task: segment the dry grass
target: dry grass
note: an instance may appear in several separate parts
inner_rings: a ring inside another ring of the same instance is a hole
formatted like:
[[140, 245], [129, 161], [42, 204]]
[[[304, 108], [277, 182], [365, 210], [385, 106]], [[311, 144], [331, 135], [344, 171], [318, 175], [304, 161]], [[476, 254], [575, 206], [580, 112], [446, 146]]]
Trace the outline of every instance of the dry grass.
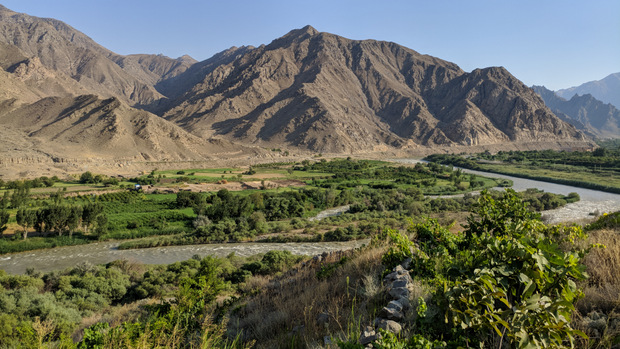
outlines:
[[605, 245], [605, 248], [594, 248], [584, 260], [590, 278], [582, 285], [585, 296], [575, 305], [578, 311], [574, 320], [577, 328], [585, 332], [591, 339], [581, 341], [580, 347], [595, 348], [620, 348], [620, 231], [614, 230], [598, 230], [590, 233], [588, 243], [599, 243]]
[[[340, 252], [329, 254], [320, 262], [312, 260], [284, 275], [270, 280], [260, 277], [251, 279], [245, 286], [244, 291], [249, 292], [263, 290], [232, 311], [229, 323], [229, 333], [235, 334], [242, 333], [246, 339], [255, 339], [259, 348], [292, 347], [314, 347], [322, 343], [325, 336], [346, 337], [349, 332], [359, 334], [359, 326], [369, 325], [374, 318], [380, 304], [384, 303], [382, 297], [384, 293], [378, 277], [384, 269], [380, 262], [383, 248], [368, 248], [359, 251]], [[323, 266], [340, 261], [344, 256], [348, 258], [347, 262], [337, 268], [331, 276], [323, 279], [317, 279], [317, 272]]]
[[605, 248], [595, 248], [587, 255], [584, 262], [587, 268], [587, 272], [590, 276], [584, 291], [586, 296], [578, 305], [579, 309], [582, 313], [594, 310], [598, 310], [609, 311], [620, 306], [620, 232], [612, 230], [601, 230], [591, 232], [588, 243], [599, 243], [605, 245]]

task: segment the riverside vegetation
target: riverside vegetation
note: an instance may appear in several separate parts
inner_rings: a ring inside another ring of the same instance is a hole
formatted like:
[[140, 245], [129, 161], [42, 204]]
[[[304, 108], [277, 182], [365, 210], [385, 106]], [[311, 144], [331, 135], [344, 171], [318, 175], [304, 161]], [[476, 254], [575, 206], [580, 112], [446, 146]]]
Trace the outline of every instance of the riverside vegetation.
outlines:
[[[372, 236], [372, 243], [355, 251], [328, 254], [310, 259], [276, 251], [246, 259], [231, 255], [226, 258], [198, 258], [166, 266], [147, 266], [120, 260], [103, 266], [84, 265], [64, 271], [40, 274], [32, 270], [23, 276], [0, 275], [1, 347], [111, 348], [188, 347], [311, 347], [324, 346], [357, 347], [361, 331], [387, 302], [383, 273], [406, 257], [412, 258], [414, 287], [409, 300], [418, 307], [404, 321], [404, 330], [396, 336], [386, 333], [372, 345], [377, 348], [400, 347], [420, 348], [469, 346], [502, 347], [561, 347], [573, 343], [580, 347], [604, 348], [617, 344], [620, 321], [617, 314], [619, 284], [617, 269], [620, 246], [617, 235], [618, 214], [607, 214], [587, 227], [590, 238], [579, 227], [544, 226], [535, 210], [563, 204], [579, 197], [547, 195], [532, 189], [522, 193], [493, 191], [453, 198], [427, 198], [423, 194], [454, 193], [498, 185], [492, 180], [469, 176], [434, 163], [401, 168], [378, 162], [345, 159], [254, 167], [241, 177], [228, 173], [228, 180], [267, 173], [292, 176], [306, 180], [301, 188], [264, 188], [237, 192], [221, 190], [215, 193], [182, 192], [169, 194], [126, 191], [70, 196], [55, 192], [50, 195], [25, 199], [28, 209], [45, 212], [55, 205], [82, 208], [82, 218], [87, 205], [101, 206], [98, 214], [106, 217], [105, 231], [79, 220], [71, 238], [66, 231], [55, 233], [56, 237], [26, 237], [26, 242], [38, 239], [85, 239], [126, 238], [164, 234], [172, 243], [241, 240], [279, 231], [278, 239], [345, 239]], [[134, 180], [141, 181], [188, 180], [203, 181], [198, 170], [187, 170], [182, 173], [153, 173]], [[321, 209], [351, 203], [350, 212], [318, 222], [305, 219]], [[18, 207], [11, 206], [14, 190], [3, 199], [3, 208], [17, 224]], [[441, 223], [454, 224], [463, 210], [474, 211], [466, 220], [463, 233]], [[5, 246], [18, 246], [25, 237], [4, 239]], [[590, 249], [595, 243], [604, 243], [608, 248]], [[222, 232], [209, 226], [235, 227]], [[137, 246], [151, 244], [153, 240], [138, 240]], [[205, 178], [222, 181], [211, 173]]]
[[118, 260], [103, 266], [82, 265], [65, 271], [40, 274], [33, 271], [21, 276], [0, 273], [0, 345], [7, 347], [90, 348], [230, 348], [317, 347], [364, 348], [359, 342], [361, 330], [370, 324], [389, 299], [381, 278], [391, 267], [411, 258], [410, 274], [414, 282], [408, 297], [413, 309], [402, 321], [403, 329], [398, 335], [385, 332], [371, 344], [375, 348], [445, 348], [470, 347], [612, 348], [618, 345], [620, 330], [618, 310], [620, 279], [615, 271], [620, 254], [618, 214], [606, 215], [585, 228], [589, 236], [578, 226], [546, 226], [519, 196], [511, 190], [495, 197], [485, 192], [476, 201], [463, 231], [456, 234], [430, 217], [412, 223], [404, 230], [389, 229], [373, 237], [371, 244], [353, 251], [327, 254], [310, 259], [276, 251], [246, 259], [231, 255], [225, 258], [197, 258], [164, 266], [149, 266]]
[[548, 150], [542, 151], [501, 151], [496, 154], [482, 153], [471, 155], [458, 155], [436, 154], [429, 156], [427, 160], [441, 164], [457, 166], [470, 169], [499, 173], [513, 176], [544, 181], [616, 193], [620, 193], [620, 147], [616, 142], [609, 141], [602, 143], [603, 147], [598, 148], [592, 152], [584, 151], [569, 152]]
[[[158, 171], [126, 181], [85, 173], [72, 182], [49, 181], [47, 193], [35, 192], [39, 183], [48, 179], [12, 181], [0, 184], [5, 189], [0, 204], [0, 229], [12, 228], [12, 237], [0, 240], [0, 253], [4, 253], [111, 239], [152, 238], [123, 244], [122, 248], [248, 240], [265, 235], [267, 241], [324, 241], [363, 238], [386, 227], [402, 227], [405, 216], [423, 213], [459, 210], [472, 199], [429, 199], [423, 195], [462, 193], [506, 184], [487, 178], [466, 175], [446, 167], [433, 164], [413, 167], [398, 167], [375, 161], [339, 160], [265, 165], [243, 170], [225, 169]], [[358, 215], [340, 218], [340, 225], [331, 221], [313, 222], [307, 219], [321, 210], [352, 203], [351, 212]], [[204, 182], [213, 183], [215, 192], [204, 193], [184, 191], [184, 186]], [[226, 189], [226, 184], [256, 182], [259, 188], [234, 192]], [[152, 186], [149, 193], [132, 190], [134, 183]], [[294, 181], [295, 187], [279, 187], [283, 181]], [[173, 188], [179, 193], [164, 193]], [[71, 190], [79, 185], [78, 191]]]
[[[340, 160], [263, 165], [245, 170], [222, 169], [158, 171], [124, 182], [86, 172], [74, 183], [58, 183], [58, 185], [100, 184], [102, 192], [82, 191], [71, 193], [71, 185], [46, 194], [29, 192], [37, 180], [5, 182], [4, 196], [0, 200], [0, 229], [13, 228], [13, 237], [0, 240], [0, 254], [65, 245], [80, 244], [110, 239], [129, 240], [120, 244], [120, 249], [233, 241], [295, 242], [314, 241], [341, 241], [366, 238], [387, 228], [400, 229], [406, 227], [408, 217], [424, 214], [443, 215], [448, 221], [455, 212], [466, 211], [475, 200], [469, 192], [493, 187], [511, 185], [508, 181], [465, 174], [458, 170], [432, 163], [398, 167], [383, 162], [363, 160], [339, 159]], [[551, 209], [580, 199], [575, 193], [565, 197], [531, 189], [521, 194], [535, 210]], [[317, 221], [307, 219], [322, 210], [350, 204], [348, 214]], [[212, 182], [214, 192], [185, 191], [185, 184]], [[260, 189], [249, 189], [236, 192], [226, 189], [226, 183], [256, 183]], [[132, 190], [134, 182], [153, 187], [149, 193]], [[463, 197], [433, 197], [433, 195], [466, 193]], [[280, 182], [295, 182], [295, 187], [280, 187]], [[164, 193], [172, 188], [178, 193]]]

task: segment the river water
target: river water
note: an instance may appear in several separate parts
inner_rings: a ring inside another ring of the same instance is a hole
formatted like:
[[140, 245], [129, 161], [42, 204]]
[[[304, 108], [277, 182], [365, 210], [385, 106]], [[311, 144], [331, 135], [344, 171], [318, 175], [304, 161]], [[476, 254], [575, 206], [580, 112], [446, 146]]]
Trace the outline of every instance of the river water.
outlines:
[[[611, 212], [620, 210], [620, 194], [609, 193], [600, 191], [534, 180], [515, 177], [501, 174], [465, 169], [460, 169], [464, 172], [492, 178], [501, 178], [513, 180], [513, 189], [517, 191], [523, 191], [529, 188], [537, 188], [546, 192], [565, 195], [574, 192], [580, 195], [580, 201], [566, 205], [557, 209], [542, 212], [545, 222], [550, 223], [557, 223], [592, 218], [595, 213], [601, 214], [605, 212]], [[399, 159], [394, 161], [404, 163], [415, 163], [424, 161], [413, 159]], [[503, 190], [503, 188], [494, 188], [498, 190]]]
[[33, 268], [37, 271], [45, 272], [73, 267], [85, 262], [92, 264], [102, 264], [121, 259], [125, 259], [148, 264], [168, 264], [189, 259], [196, 254], [201, 257], [208, 256], [224, 257], [232, 253], [241, 256], [249, 256], [267, 252], [271, 250], [287, 250], [295, 254], [306, 255], [310, 256], [332, 251], [352, 249], [368, 243], [368, 240], [336, 242], [300, 243], [233, 243], [175, 246], [171, 246], [141, 249], [117, 250], [119, 242], [105, 242], [76, 246], [69, 246], [4, 255], [0, 255], [0, 268], [12, 274], [24, 274], [27, 268]]
[[[208, 255], [223, 257], [233, 252], [241, 256], [248, 256], [275, 250], [287, 250], [297, 254], [314, 255], [332, 251], [356, 248], [367, 242], [367, 240], [360, 241], [305, 243], [237, 243], [173, 246], [143, 249], [117, 250], [118, 242], [106, 242], [77, 246], [70, 246], [5, 255], [0, 255], [0, 268], [10, 273], [23, 274], [27, 268], [33, 268], [37, 271], [45, 272], [55, 270], [60, 270], [87, 262], [93, 264], [101, 264], [120, 259], [132, 260], [147, 264], [167, 264], [188, 259], [195, 255], [202, 257]], [[543, 212], [543, 216], [548, 224], [590, 218], [592, 213], [602, 213], [620, 210], [620, 195], [593, 190], [485, 172], [463, 169], [463, 172], [495, 178], [505, 178], [514, 181], [513, 189], [520, 191], [530, 188], [535, 188], [553, 193], [566, 195], [572, 192], [579, 193], [581, 200], [558, 209]], [[349, 207], [341, 207], [319, 213], [317, 219], [340, 214]], [[404, 163], [414, 163], [420, 161], [411, 159], [394, 160]]]

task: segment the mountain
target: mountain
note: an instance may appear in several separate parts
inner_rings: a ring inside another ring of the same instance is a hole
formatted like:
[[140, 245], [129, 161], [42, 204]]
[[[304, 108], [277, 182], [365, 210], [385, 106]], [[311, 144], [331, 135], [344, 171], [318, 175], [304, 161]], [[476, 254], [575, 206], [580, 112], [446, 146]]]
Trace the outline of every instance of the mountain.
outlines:
[[568, 100], [576, 94], [581, 95], [590, 94], [597, 99], [603, 102], [613, 104], [616, 108], [620, 108], [620, 73], [613, 73], [601, 80], [588, 82], [578, 86], [556, 91], [556, 94], [561, 97]]
[[148, 161], [198, 161], [261, 156], [265, 151], [244, 147], [225, 140], [200, 138], [150, 112], [133, 107], [155, 106], [166, 99], [154, 86], [161, 81], [173, 78], [198, 62], [188, 56], [173, 59], [160, 55], [118, 55], [104, 48], [83, 34], [64, 23], [53, 19], [39, 18], [17, 13], [0, 6], [0, 126], [0, 138], [3, 142], [0, 151], [1, 173], [15, 173], [15, 169], [27, 170], [36, 167], [57, 167], [72, 162], [75, 169], [93, 161], [97, 164], [144, 163]]
[[64, 157], [88, 159], [92, 158], [141, 161], [207, 160], [217, 158], [218, 155], [231, 155], [246, 149], [226, 141], [216, 140], [205, 140], [192, 135], [175, 125], [151, 113], [133, 108], [114, 98], [103, 100], [94, 95], [84, 95], [75, 97], [48, 97], [31, 104], [11, 105], [7, 101], [0, 106], [0, 124], [5, 129], [17, 130], [28, 138], [45, 145], [37, 152], [47, 154], [51, 157], [57, 157], [59, 153]]
[[2, 61], [4, 70], [30, 64], [33, 59], [38, 59], [36, 63], [54, 74], [61, 79], [75, 81], [65, 89], [71, 92], [85, 92], [80, 89], [99, 95], [105, 98], [116, 97], [131, 105], [142, 105], [151, 104], [165, 97], [156, 90], [153, 85], [162, 79], [174, 76], [188, 68], [194, 61], [184, 57], [177, 59], [154, 55], [143, 55], [121, 56], [104, 48], [82, 33], [62, 22], [54, 19], [40, 18], [14, 12], [0, 5], [0, 44], [5, 48], [10, 45], [10, 55], [2, 53]]
[[547, 89], [543, 86], [533, 86], [532, 89], [542, 97], [548, 107], [557, 115], [573, 125], [577, 128], [599, 138], [620, 138], [620, 110], [608, 103], [606, 104], [589, 94], [581, 95], [574, 95], [568, 100], [560, 97], [552, 91]]
[[294, 30], [266, 45], [233, 47], [199, 63], [188, 55], [176, 58], [148, 54], [120, 55], [106, 49], [82, 33], [60, 21], [17, 13], [0, 6], [0, 121], [3, 146], [0, 150], [0, 164], [99, 161], [200, 161], [226, 158], [247, 159], [274, 155], [261, 148], [288, 148], [292, 150], [331, 153], [361, 153], [384, 152], [407, 154], [434, 151], [464, 151], [475, 145], [495, 149], [590, 147], [590, 141], [573, 127], [556, 117], [536, 94], [503, 68], [495, 67], [465, 72], [455, 64], [417, 52], [394, 43], [371, 40], [357, 41], [318, 31], [309, 26]]
[[[167, 89], [185, 92], [171, 99], [165, 110], [158, 110], [158, 114], [195, 134], [206, 137], [218, 135], [247, 144], [294, 146], [320, 152], [359, 152], [395, 148], [415, 148], [420, 146], [489, 145], [509, 142], [570, 141], [585, 141], [584, 136], [573, 127], [557, 118], [537, 95], [503, 68], [486, 68], [467, 73], [454, 64], [428, 55], [423, 55], [394, 43], [370, 40], [358, 41], [327, 33], [321, 33], [308, 26], [291, 32], [267, 45], [235, 50], [222, 59], [205, 63], [202, 70], [188, 69], [168, 85]], [[186, 81], [198, 81], [189, 87]]]

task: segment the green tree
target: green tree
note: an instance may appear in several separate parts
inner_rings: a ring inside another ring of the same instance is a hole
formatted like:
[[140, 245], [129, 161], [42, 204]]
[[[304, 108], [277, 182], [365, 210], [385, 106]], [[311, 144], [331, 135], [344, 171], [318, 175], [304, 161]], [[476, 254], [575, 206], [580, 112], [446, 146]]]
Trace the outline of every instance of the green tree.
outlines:
[[81, 220], [86, 232], [89, 232], [90, 228], [94, 225], [98, 216], [103, 214], [104, 209], [102, 203], [88, 203], [82, 207], [82, 215]]
[[93, 230], [95, 234], [96, 235], [100, 237], [105, 234], [108, 230], [108, 219], [106, 215], [105, 214], [101, 214], [96, 217], [94, 226], [94, 230]]
[[9, 219], [10, 216], [6, 208], [0, 208], [0, 234], [4, 232], [7, 228], [7, 226]]
[[23, 239], [25, 240], [27, 239], [28, 229], [30, 227], [34, 227], [37, 217], [36, 211], [23, 208], [21, 208], [17, 211], [16, 218], [17, 224], [23, 227]]
[[27, 186], [23, 185], [14, 190], [11, 196], [11, 207], [14, 208], [19, 208], [19, 207], [27, 204], [29, 197], [30, 192], [30, 188]]
[[79, 182], [85, 184], [91, 183], [95, 183], [95, 177], [90, 171], [86, 171], [88, 172], [85, 172], [80, 175]]

